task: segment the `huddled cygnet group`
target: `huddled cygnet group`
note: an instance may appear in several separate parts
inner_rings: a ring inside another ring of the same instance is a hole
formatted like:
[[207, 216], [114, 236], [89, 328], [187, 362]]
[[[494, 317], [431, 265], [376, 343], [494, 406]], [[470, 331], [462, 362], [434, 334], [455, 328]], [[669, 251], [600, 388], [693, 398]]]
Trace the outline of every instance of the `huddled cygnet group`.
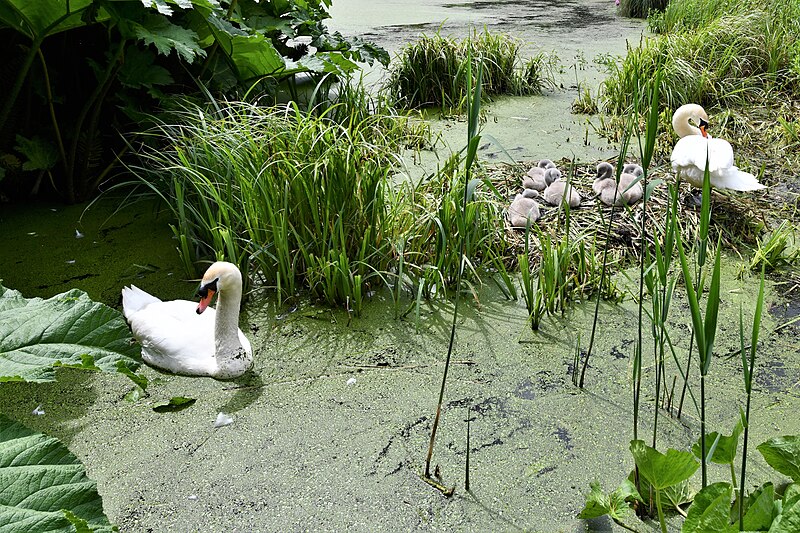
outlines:
[[[522, 177], [522, 191], [516, 194], [508, 210], [508, 218], [512, 227], [522, 229], [537, 221], [542, 216], [538, 199], [552, 206], [559, 206], [565, 202], [572, 208], [578, 207], [584, 199], [581, 193], [567, 181], [554, 163], [548, 159], [542, 159]], [[633, 205], [643, 197], [643, 190], [639, 181], [643, 173], [642, 167], [636, 164], [626, 164], [617, 181], [613, 165], [602, 161], [597, 167], [597, 175], [592, 187], [596, 197], [606, 205]]]

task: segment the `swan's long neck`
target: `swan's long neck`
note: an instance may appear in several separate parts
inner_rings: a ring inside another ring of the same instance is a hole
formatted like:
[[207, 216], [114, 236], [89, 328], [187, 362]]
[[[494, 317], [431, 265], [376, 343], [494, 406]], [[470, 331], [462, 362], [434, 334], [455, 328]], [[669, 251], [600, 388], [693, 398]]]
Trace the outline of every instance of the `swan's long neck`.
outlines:
[[673, 114], [672, 125], [677, 135], [682, 138], [691, 135], [703, 135], [700, 129], [690, 124], [689, 119], [694, 118], [698, 121], [699, 112], [703, 112], [703, 108], [698, 105], [694, 104], [689, 104], [682, 106]]
[[239, 338], [238, 327], [240, 302], [242, 293], [241, 286], [233, 286], [219, 292], [215, 318], [215, 346], [217, 363], [219, 367], [220, 377], [226, 377], [225, 374], [237, 372], [241, 375], [241, 369], [249, 366], [246, 352]]

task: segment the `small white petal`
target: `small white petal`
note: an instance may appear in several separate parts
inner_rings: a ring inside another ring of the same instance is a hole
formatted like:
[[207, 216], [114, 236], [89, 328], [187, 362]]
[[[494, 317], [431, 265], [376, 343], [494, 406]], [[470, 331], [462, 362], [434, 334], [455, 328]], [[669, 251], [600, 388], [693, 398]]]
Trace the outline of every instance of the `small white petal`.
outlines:
[[347, 380], [346, 384], [349, 386], [355, 385], [357, 380], [353, 377], [352, 377]]
[[234, 421], [232, 417], [224, 413], [220, 412], [217, 416], [216, 420], [213, 427], [217, 428], [229, 425]]
[[32, 414], [37, 416], [41, 416], [45, 414], [45, 412], [43, 409], [41, 404], [40, 403], [32, 412]]
[[73, 264], [77, 261], [75, 260], [66, 260], [65, 262], [68, 264]]
[[76, 229], [75, 232], [75, 237], [76, 239], [80, 239], [84, 237], [84, 234], [80, 232], [80, 231]]

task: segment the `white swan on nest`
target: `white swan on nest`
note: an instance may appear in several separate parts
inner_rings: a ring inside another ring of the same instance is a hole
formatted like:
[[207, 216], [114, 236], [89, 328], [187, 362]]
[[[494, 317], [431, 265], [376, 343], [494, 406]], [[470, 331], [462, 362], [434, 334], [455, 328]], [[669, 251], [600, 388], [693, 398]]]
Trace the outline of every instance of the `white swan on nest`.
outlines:
[[[671, 162], [673, 170], [695, 187], [702, 188], [707, 156], [710, 180], [710, 185], [715, 188], [742, 191], [756, 190], [765, 188], [754, 175], [740, 170], [734, 164], [732, 146], [725, 140], [712, 138], [704, 131], [708, 124], [708, 116], [703, 108], [696, 104], [685, 104], [677, 109], [673, 115], [672, 124], [675, 131], [680, 138], [672, 151]], [[698, 127], [691, 125], [690, 121], [694, 122]]]
[[[132, 285], [122, 289], [123, 312], [131, 327], [133, 335], [141, 344], [143, 360], [148, 364], [173, 373], [195, 376], [207, 376], [219, 379], [232, 379], [240, 376], [252, 367], [253, 354], [250, 342], [238, 327], [239, 313], [242, 291], [242, 276], [236, 265], [226, 262], [216, 262], [210, 266], [204, 275], [198, 290], [201, 299], [199, 303], [183, 300], [163, 301]], [[218, 296], [216, 310], [208, 307], [215, 292]]]

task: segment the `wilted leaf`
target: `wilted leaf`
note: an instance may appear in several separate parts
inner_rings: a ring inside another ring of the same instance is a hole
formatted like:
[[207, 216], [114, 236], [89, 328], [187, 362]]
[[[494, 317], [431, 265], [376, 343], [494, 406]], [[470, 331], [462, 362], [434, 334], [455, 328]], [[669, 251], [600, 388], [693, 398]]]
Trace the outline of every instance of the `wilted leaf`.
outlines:
[[179, 396], [171, 398], [169, 402], [165, 404], [159, 405], [153, 408], [154, 411], [159, 413], [174, 412], [180, 411], [189, 407], [195, 403], [197, 399]]
[[4, 533], [28, 533], [34, 531], [70, 531], [72, 526], [78, 531], [87, 531], [84, 526], [96, 532], [109, 532], [114, 530], [103, 513], [102, 500], [97, 492], [95, 482], [88, 478], [82, 465], [57, 439], [32, 431], [0, 414], [0, 524]]
[[82, 291], [74, 289], [45, 300], [40, 298], [25, 299], [18, 291], [7, 289], [0, 284], [0, 381], [21, 381], [40, 382], [53, 381], [55, 377], [54, 366], [73, 366], [86, 368], [90, 365], [104, 371], [117, 371], [117, 361], [124, 361], [127, 366], [135, 369], [139, 365], [140, 349], [133, 342], [127, 325], [121, 313], [91, 299]]
[[720, 482], [708, 485], [697, 494], [687, 512], [687, 516], [681, 529], [682, 533], [701, 533], [726, 532], [730, 530], [729, 523], [732, 489], [730, 483]]
[[796, 436], [784, 436], [773, 438], [759, 445], [757, 448], [764, 457], [767, 463], [779, 472], [789, 477], [796, 482], [800, 482], [800, 437]]

